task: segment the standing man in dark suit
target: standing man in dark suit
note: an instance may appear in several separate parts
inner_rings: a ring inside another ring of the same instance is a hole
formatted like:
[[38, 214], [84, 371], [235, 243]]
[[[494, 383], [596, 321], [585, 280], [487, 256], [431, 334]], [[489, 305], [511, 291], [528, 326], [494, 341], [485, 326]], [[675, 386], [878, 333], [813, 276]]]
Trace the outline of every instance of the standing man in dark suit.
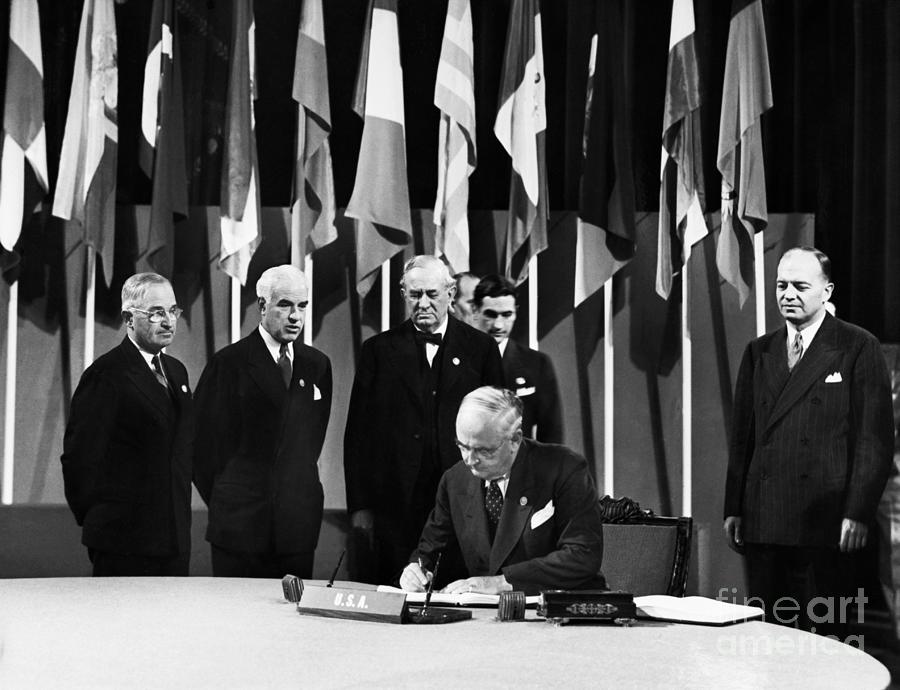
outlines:
[[461, 404], [456, 423], [457, 444], [464, 459], [442, 475], [436, 504], [422, 533], [417, 550], [401, 576], [401, 586], [408, 591], [422, 591], [429, 581], [437, 555], [456, 542], [461, 548], [469, 577], [450, 582], [443, 591], [454, 593], [471, 591], [490, 594], [516, 589], [533, 595], [544, 589], [569, 589], [603, 587], [600, 571], [603, 547], [601, 519], [595, 486], [584, 459], [563, 446], [539, 444], [522, 437], [522, 404], [511, 391], [485, 386], [467, 395]]
[[411, 317], [400, 325], [367, 340], [363, 346], [351, 394], [344, 442], [344, 463], [348, 508], [353, 528], [373, 550], [372, 572], [355, 572], [352, 577], [386, 583], [394, 580], [406, 564], [433, 503], [440, 474], [459, 460], [453, 429], [460, 400], [470, 391], [482, 385], [502, 383], [500, 356], [494, 342], [486, 335], [447, 314], [456, 287], [444, 263], [432, 256], [415, 256], [405, 264], [400, 287]]
[[[778, 265], [776, 295], [786, 325], [751, 342], [745, 351], [737, 379], [724, 508], [726, 536], [731, 547], [746, 557], [749, 594], [764, 601], [768, 621], [794, 623], [797, 615], [803, 628], [841, 629], [815, 621], [825, 610], [811, 611], [814, 597], [825, 597], [835, 615], [841, 610], [837, 600], [850, 586], [848, 554], [863, 547], [892, 463], [892, 418], [889, 377], [878, 340], [869, 333], [828, 314], [824, 305], [833, 291], [830, 260], [817, 249], [804, 247], [787, 250]], [[783, 597], [790, 607], [780, 615], [774, 604]], [[839, 624], [847, 621], [831, 620], [825, 624]]]
[[198, 413], [195, 465], [197, 487], [209, 508], [207, 539], [211, 544], [213, 575], [229, 577], [280, 577], [289, 572], [306, 579], [311, 576], [323, 511], [323, 493], [317, 466], [330, 414], [332, 395], [331, 361], [321, 352], [297, 341], [304, 326], [309, 291], [304, 274], [294, 266], [284, 265], [265, 270], [256, 286], [261, 325], [243, 339], [219, 351], [208, 363], [198, 384], [196, 397]]
[[61, 460], [67, 501], [79, 525], [83, 527], [82, 542], [88, 549], [94, 576], [188, 576], [190, 543], [193, 410], [187, 372], [178, 360], [162, 352], [173, 340], [181, 310], [176, 304], [172, 287], [165, 278], [154, 273], [140, 273], [127, 278], [121, 291], [122, 311], [127, 335], [119, 345], [96, 360], [83, 374], [72, 400]]
[[517, 292], [514, 284], [504, 277], [495, 274], [483, 277], [475, 288], [473, 297], [477, 326], [496, 340], [501, 353], [505, 387], [515, 392], [524, 404], [523, 434], [542, 442], [559, 444], [563, 442], [563, 427], [558, 385], [550, 358], [544, 353], [522, 346], [509, 338], [517, 315]]

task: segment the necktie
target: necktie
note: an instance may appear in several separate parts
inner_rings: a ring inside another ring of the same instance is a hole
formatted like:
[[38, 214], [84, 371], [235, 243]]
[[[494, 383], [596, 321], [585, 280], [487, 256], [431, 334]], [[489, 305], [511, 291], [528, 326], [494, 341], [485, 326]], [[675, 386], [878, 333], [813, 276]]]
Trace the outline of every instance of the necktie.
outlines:
[[504, 499], [497, 480], [491, 480], [487, 489], [485, 497], [485, 509], [493, 531], [499, 522], [502, 510]]
[[803, 352], [803, 341], [801, 333], [798, 331], [790, 348], [789, 347], [787, 357], [789, 370], [792, 370], [799, 361]]
[[169, 386], [166, 378], [162, 370], [159, 355], [154, 355], [151, 361], [157, 381], [167, 390], [169, 390]]
[[440, 346], [442, 341], [442, 337], [440, 333], [427, 333], [416, 329], [414, 336], [417, 344], [429, 343]]
[[288, 343], [282, 343], [281, 345], [279, 358], [277, 363], [282, 375], [285, 387], [285, 388], [289, 388], [292, 375], [292, 364], [288, 354]]

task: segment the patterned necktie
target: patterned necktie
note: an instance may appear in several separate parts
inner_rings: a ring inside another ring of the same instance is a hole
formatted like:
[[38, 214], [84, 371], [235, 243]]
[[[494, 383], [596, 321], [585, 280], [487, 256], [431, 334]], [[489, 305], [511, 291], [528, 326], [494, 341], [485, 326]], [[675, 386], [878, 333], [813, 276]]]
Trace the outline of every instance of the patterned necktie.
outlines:
[[168, 391], [169, 387], [168, 382], [162, 370], [159, 355], [154, 355], [151, 361], [157, 381]]
[[288, 343], [282, 343], [280, 349], [280, 355], [277, 363], [282, 375], [284, 383], [286, 389], [290, 387], [290, 383], [292, 375], [292, 364], [288, 354]]
[[492, 528], [495, 528], [499, 522], [502, 511], [504, 499], [497, 480], [491, 480], [485, 496], [485, 509]]
[[787, 361], [789, 370], [792, 370], [799, 361], [803, 353], [803, 341], [801, 333], [798, 331], [791, 346], [788, 350]]

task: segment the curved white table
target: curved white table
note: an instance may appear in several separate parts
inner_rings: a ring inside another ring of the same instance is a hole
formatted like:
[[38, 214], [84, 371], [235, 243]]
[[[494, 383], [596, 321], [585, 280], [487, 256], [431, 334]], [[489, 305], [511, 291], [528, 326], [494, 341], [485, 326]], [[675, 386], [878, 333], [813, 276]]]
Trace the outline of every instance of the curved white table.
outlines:
[[414, 687], [424, 690], [447, 687], [707, 687], [711, 688], [818, 687], [884, 688], [891, 681], [887, 669], [877, 660], [853, 647], [800, 631], [755, 621], [722, 628], [644, 622], [628, 628], [603, 625], [552, 626], [529, 612], [525, 622], [500, 623], [493, 620], [494, 611], [478, 608], [472, 621], [436, 626], [396, 625], [301, 616], [282, 597], [279, 580], [191, 578], [64, 578], [0, 580], [0, 688], [125, 688]]

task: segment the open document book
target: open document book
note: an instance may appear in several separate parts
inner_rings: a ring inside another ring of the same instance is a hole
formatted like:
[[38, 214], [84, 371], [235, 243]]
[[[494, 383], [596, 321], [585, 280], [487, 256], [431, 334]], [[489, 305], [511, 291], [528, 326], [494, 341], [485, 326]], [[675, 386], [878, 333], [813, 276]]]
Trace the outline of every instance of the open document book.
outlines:
[[761, 608], [731, 603], [699, 596], [679, 597], [664, 595], [647, 595], [634, 598], [638, 618], [645, 618], [668, 621], [714, 625], [724, 625], [759, 618], [765, 614]]
[[[499, 603], [499, 595], [493, 594], [485, 594], [470, 592], [455, 594], [450, 594], [438, 592], [433, 592], [429, 603], [436, 605], [443, 605], [493, 607], [497, 607]], [[379, 584], [377, 591], [381, 592], [402, 593], [407, 595], [406, 602], [414, 604], [421, 604], [425, 602], [426, 592], [410, 592], [394, 587]], [[526, 606], [536, 606], [540, 596], [527, 596], [526, 601]]]

